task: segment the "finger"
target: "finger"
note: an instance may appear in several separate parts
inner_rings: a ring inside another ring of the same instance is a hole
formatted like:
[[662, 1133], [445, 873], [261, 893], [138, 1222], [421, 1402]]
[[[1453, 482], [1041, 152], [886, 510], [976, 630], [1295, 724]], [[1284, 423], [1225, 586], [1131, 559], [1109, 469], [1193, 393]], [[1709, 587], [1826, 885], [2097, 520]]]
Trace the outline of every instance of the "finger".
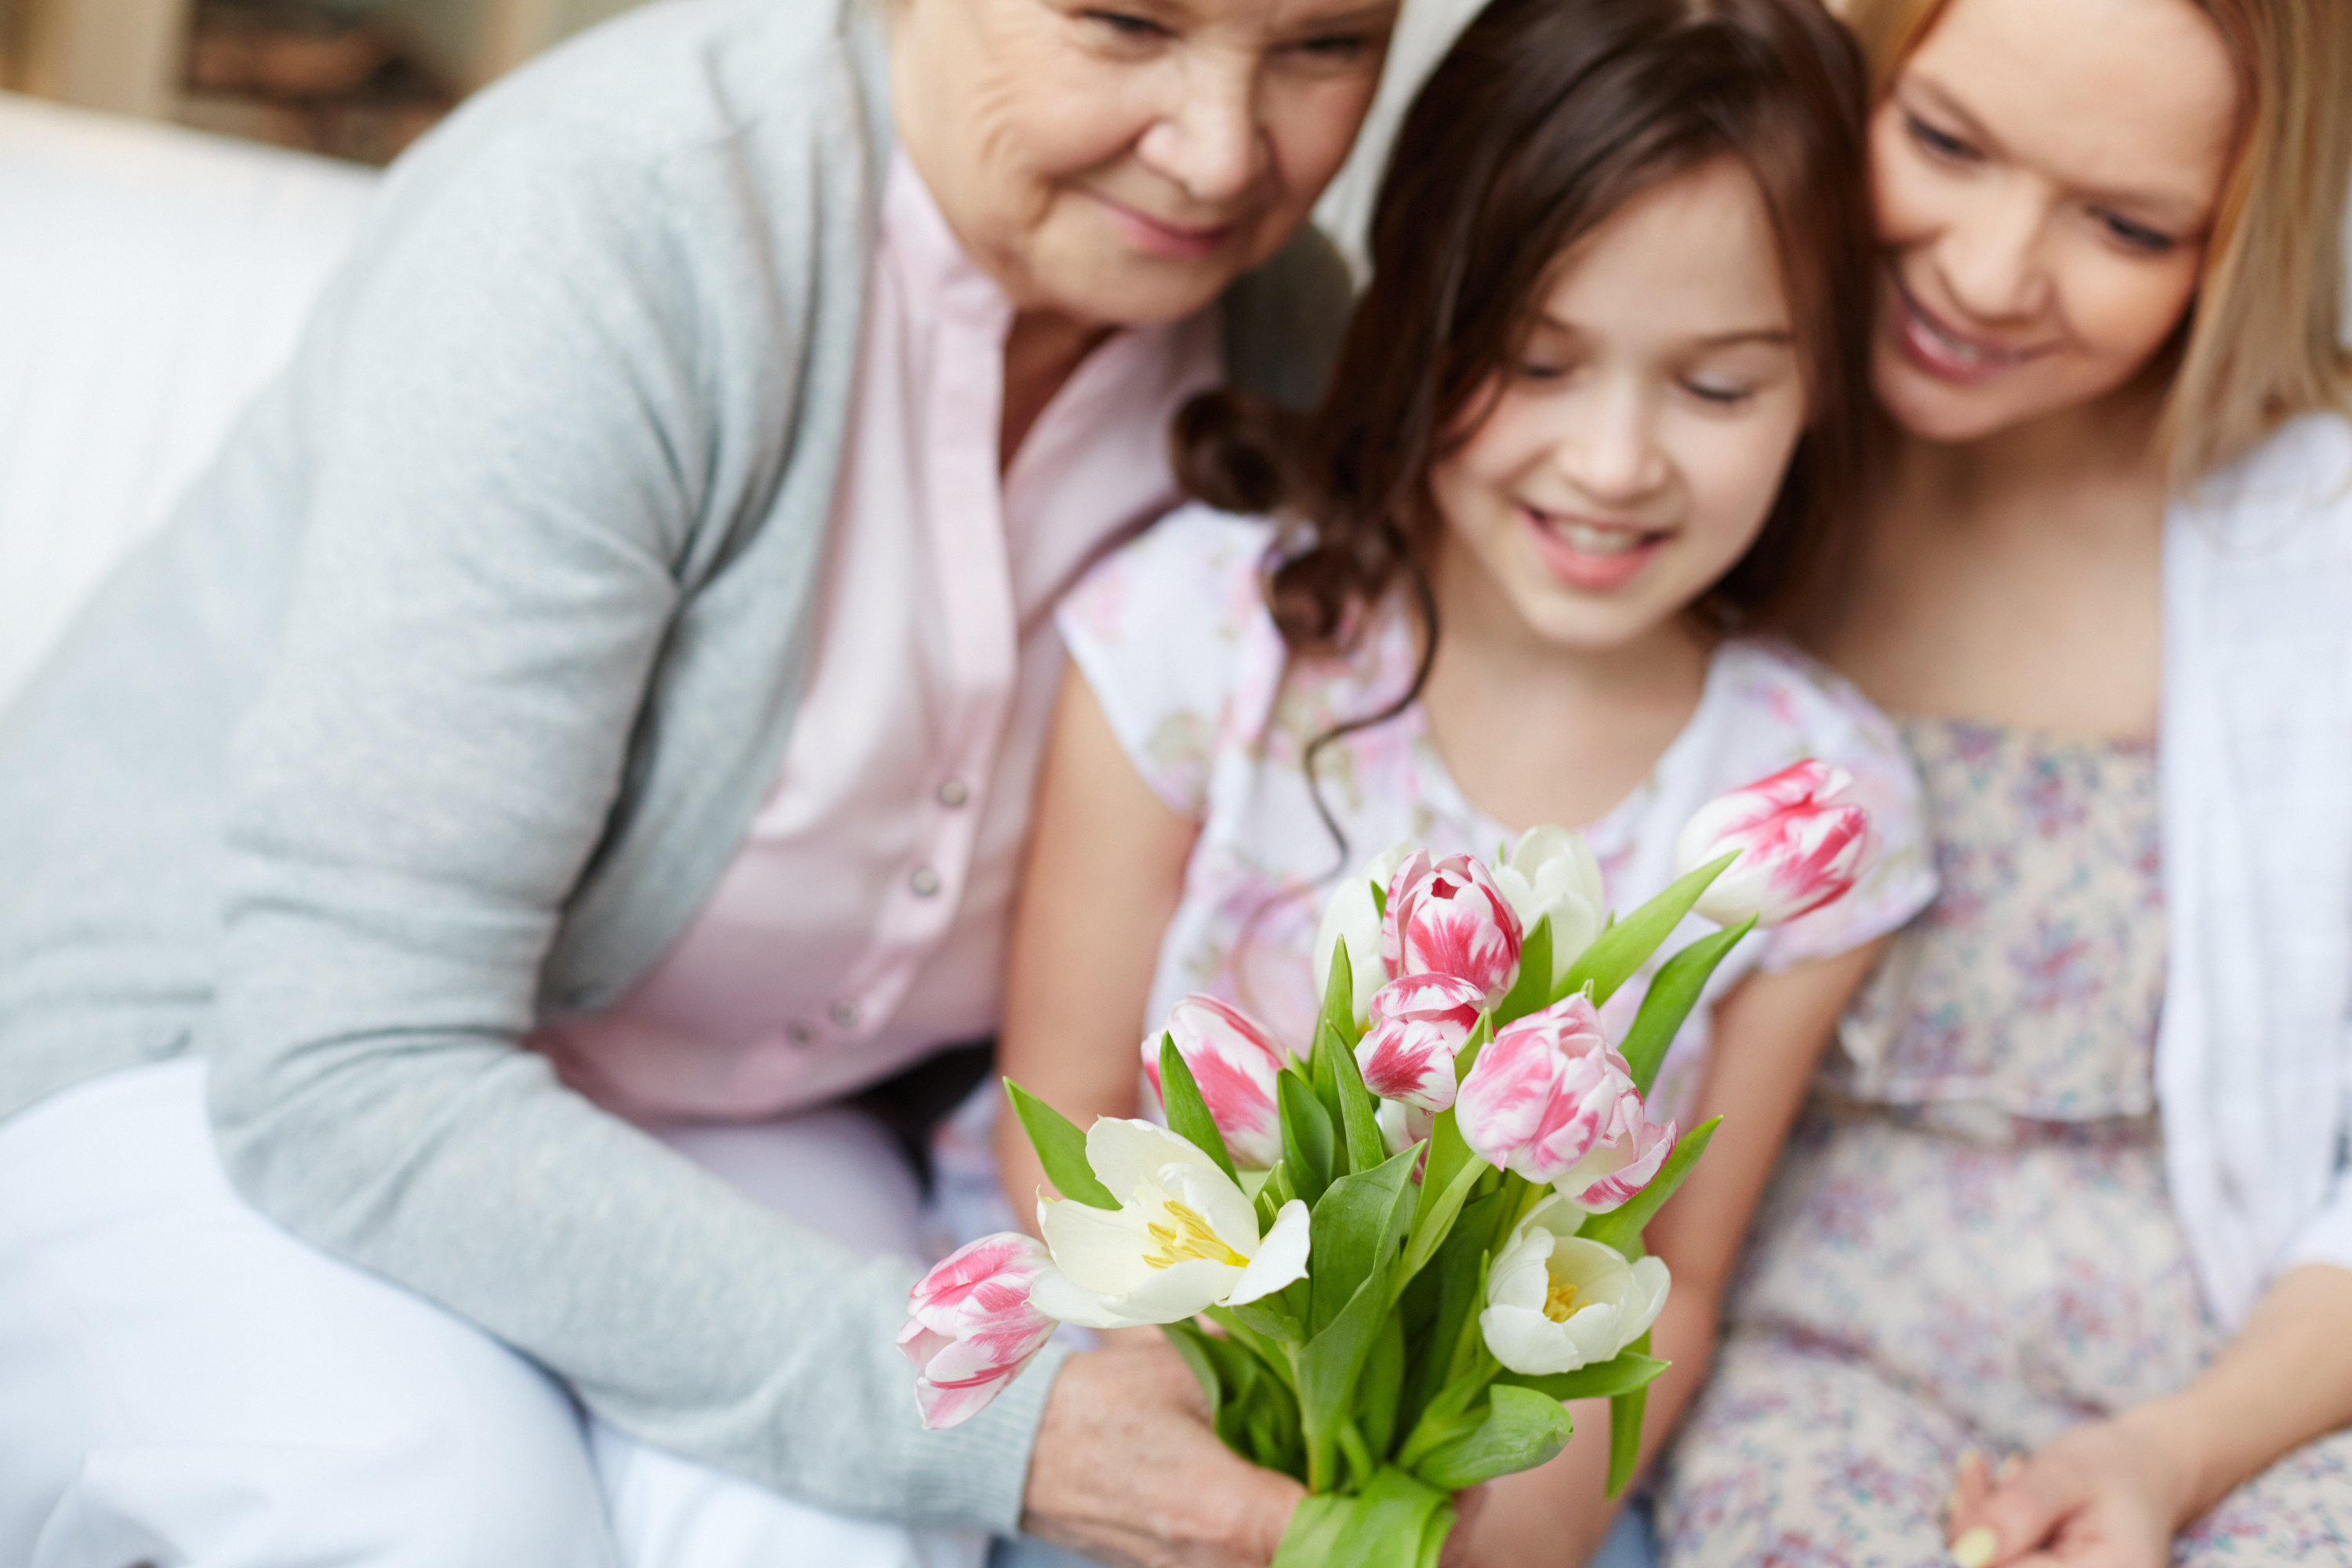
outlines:
[[1992, 1489], [1990, 1476], [1980, 1450], [1971, 1447], [1963, 1450], [1955, 1464], [1953, 1483], [1947, 1496], [1945, 1509], [1948, 1522], [1980, 1504]]
[[2048, 1544], [2063, 1521], [2090, 1500], [2074, 1495], [2047, 1463], [2029, 1460], [2012, 1469], [2009, 1479], [1993, 1484], [1987, 1494], [1957, 1510], [1948, 1526], [1952, 1560], [1960, 1568], [2004, 1568]]

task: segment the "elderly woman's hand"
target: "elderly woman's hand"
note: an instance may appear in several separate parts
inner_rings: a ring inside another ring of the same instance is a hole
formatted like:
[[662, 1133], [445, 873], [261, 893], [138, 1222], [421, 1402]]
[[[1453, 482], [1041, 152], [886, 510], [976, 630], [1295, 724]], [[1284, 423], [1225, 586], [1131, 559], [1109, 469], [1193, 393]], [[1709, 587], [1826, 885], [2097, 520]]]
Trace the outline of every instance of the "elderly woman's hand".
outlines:
[[2074, 1427], [2025, 1459], [2008, 1461], [1996, 1475], [1979, 1456], [1964, 1457], [1958, 1475], [1948, 1531], [1954, 1562], [1965, 1568], [2067, 1565], [2071, 1568], [2161, 1568], [2169, 1562], [2173, 1537], [2190, 1508], [2187, 1471], [2172, 1445], [2142, 1411]]
[[1261, 1568], [1271, 1560], [1304, 1489], [1287, 1477], [1255, 1467], [1226, 1448], [1207, 1424], [1204, 1400], [1191, 1371], [1165, 1343], [1128, 1343], [1070, 1357], [1049, 1394], [1031, 1464], [1023, 1527], [1030, 1534], [1107, 1562], [1156, 1568]]

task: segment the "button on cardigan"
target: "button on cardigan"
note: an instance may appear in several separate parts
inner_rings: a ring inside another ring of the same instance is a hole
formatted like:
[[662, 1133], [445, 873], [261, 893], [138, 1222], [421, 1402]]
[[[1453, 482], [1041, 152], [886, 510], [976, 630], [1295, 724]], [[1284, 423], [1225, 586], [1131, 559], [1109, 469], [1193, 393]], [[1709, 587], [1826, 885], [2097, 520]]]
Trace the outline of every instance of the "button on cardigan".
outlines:
[[[591, 1408], [630, 1434], [836, 1511], [1005, 1527], [1016, 1518], [1050, 1363], [953, 1432], [922, 1433], [894, 1337], [912, 1268], [850, 1255], [741, 1195], [562, 1085], [522, 1040], [551, 1013], [604, 1006], [626, 992], [704, 907], [782, 762], [802, 695], [891, 142], [879, 7], [860, 0], [688, 0], [635, 12], [539, 60], [463, 108], [398, 165], [293, 360], [160, 531], [103, 588], [0, 722], [0, 1116], [89, 1075], [139, 1063], [149, 1028], [185, 1029], [206, 1058], [215, 1133], [229, 1174], [254, 1205], [298, 1236], [444, 1304], [557, 1372]], [[1236, 380], [1294, 402], [1311, 393], [1346, 299], [1335, 257], [1304, 237], [1220, 302], [1226, 368]]]

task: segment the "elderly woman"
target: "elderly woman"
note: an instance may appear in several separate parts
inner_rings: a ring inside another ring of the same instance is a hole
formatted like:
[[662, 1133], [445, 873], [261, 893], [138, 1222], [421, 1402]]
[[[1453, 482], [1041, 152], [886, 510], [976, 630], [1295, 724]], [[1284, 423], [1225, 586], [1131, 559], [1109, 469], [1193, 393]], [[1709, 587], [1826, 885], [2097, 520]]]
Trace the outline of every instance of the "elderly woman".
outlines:
[[1843, 1047], [1767, 1204], [1713, 1381], [1673, 1454], [1659, 1514], [1669, 1563], [2075, 1563], [2089, 1568], [2347, 1561], [2352, 1490], [2352, 360], [2342, 345], [2340, 221], [2352, 164], [2352, 7], [2328, 0], [1860, 0], [1849, 8], [1878, 67], [1870, 153], [1883, 264], [1873, 379], [1890, 426], [1850, 605], [1821, 628], [1822, 647], [1904, 722], [1937, 813], [1941, 898], [1898, 942], [1843, 1029]]
[[158, 539], [112, 581], [0, 729], [0, 1562], [410, 1564], [959, 1560], [979, 1539], [833, 1517], [1045, 1532], [1137, 1556], [1264, 1558], [1292, 1494], [1217, 1447], [1165, 1352], [1081, 1354], [952, 1433], [923, 1434], [895, 1337], [913, 1270], [912, 1178], [873, 1122], [830, 1106], [996, 1024], [998, 958], [1057, 651], [1047, 608], [1077, 570], [1171, 500], [1163, 429], [1186, 395], [1222, 378], [1294, 400], [1311, 394], [1345, 284], [1300, 225], [1348, 148], [1378, 76], [1393, 0], [1186, 0], [1113, 12], [1066, 0], [688, 0], [619, 23], [489, 93], [404, 163], [302, 347]]

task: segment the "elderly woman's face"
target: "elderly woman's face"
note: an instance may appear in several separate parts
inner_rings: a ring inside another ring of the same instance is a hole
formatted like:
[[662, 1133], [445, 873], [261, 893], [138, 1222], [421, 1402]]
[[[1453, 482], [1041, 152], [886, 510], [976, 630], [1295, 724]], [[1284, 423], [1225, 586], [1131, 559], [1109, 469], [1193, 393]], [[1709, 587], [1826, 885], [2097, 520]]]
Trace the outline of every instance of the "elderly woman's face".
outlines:
[[959, 240], [1021, 309], [1055, 313], [1089, 325], [1174, 321], [1205, 305], [1234, 277], [1269, 257], [1292, 235], [1347, 153], [1376, 84], [1398, 0], [899, 0], [893, 32], [894, 111], [899, 133]]
[[1886, 259], [1874, 366], [1874, 387], [1890, 414], [1913, 433], [1940, 441], [1967, 441], [2095, 400], [2125, 384], [2168, 339], [2191, 302], [2233, 144], [2238, 95], [2231, 55], [2212, 22], [2189, 0], [1954, 0], [1903, 68], [1871, 126], [1871, 158], [1878, 227]]

